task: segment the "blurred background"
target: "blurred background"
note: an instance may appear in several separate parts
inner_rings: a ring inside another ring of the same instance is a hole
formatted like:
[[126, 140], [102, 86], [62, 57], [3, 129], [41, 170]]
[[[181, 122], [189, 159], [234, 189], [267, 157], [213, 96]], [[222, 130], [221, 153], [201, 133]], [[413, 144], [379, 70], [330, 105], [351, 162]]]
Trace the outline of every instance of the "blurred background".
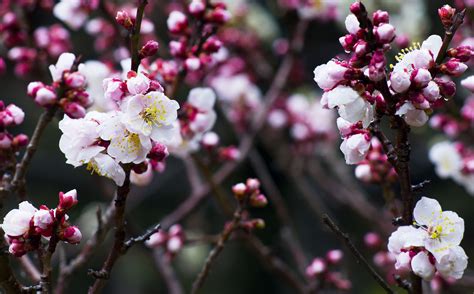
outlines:
[[[360, 194], [379, 209], [381, 223], [385, 221], [382, 192], [379, 186], [358, 182], [353, 175], [353, 168], [342, 164], [338, 138], [311, 145], [310, 152], [298, 153], [284, 134], [277, 134], [268, 126], [257, 136], [256, 147], [282, 195], [308, 262], [332, 249], [346, 249], [331, 231], [326, 230], [315, 210], [319, 209], [333, 217], [369, 260], [373, 259], [375, 252], [365, 247], [363, 238], [366, 233], [377, 230], [385, 241], [388, 235], [369, 219], [363, 217], [344, 201], [334, 201], [334, 193], [339, 193], [337, 185], [345, 187], [347, 193]], [[86, 241], [97, 226], [95, 214], [98, 206], [105, 208], [111, 199], [114, 187], [111, 181], [92, 175], [83, 168], [74, 168], [66, 163], [58, 145], [60, 134], [57, 118], [48, 127], [28, 173], [28, 198], [36, 205], [42, 203], [52, 206], [56, 205], [58, 192], [77, 188], [80, 201], [78, 207], [71, 212], [70, 217], [81, 229]], [[191, 190], [183, 161], [176, 157], [169, 157], [164, 173], [156, 173], [152, 183], [145, 187], [133, 187], [129, 199], [127, 218], [127, 230], [130, 236], [138, 235], [170, 213], [191, 194]], [[214, 266], [202, 293], [292, 293], [292, 289], [265, 268], [243, 242], [231, 240]], [[474, 198], [453, 181], [438, 178], [428, 158], [428, 147], [441, 138], [442, 134], [426, 126], [411, 131], [412, 153], [411, 169], [414, 184], [428, 179], [432, 181], [421, 194], [438, 199], [444, 209], [456, 211], [465, 220], [466, 228], [463, 246], [468, 256], [474, 255], [474, 232], [470, 226], [474, 221]], [[317, 17], [310, 21], [305, 38], [306, 43], [284, 91], [288, 94], [300, 92], [319, 97], [319, 90], [313, 80], [313, 69], [338, 54], [344, 54], [337, 38], [345, 34], [344, 19], [351, 1], [323, 1], [321, 8], [329, 2], [336, 2], [337, 14], [333, 19]], [[297, 15], [294, 11], [284, 12], [275, 1], [228, 0], [229, 8], [240, 17], [230, 24], [253, 36], [258, 40], [257, 48], [264, 58], [252, 65], [257, 69], [267, 67], [274, 73], [281, 59], [273, 50], [275, 40], [289, 37], [295, 26]], [[402, 34], [411, 41], [421, 41], [431, 34], [443, 34], [443, 29], [437, 17], [437, 8], [451, 1], [373, 0], [364, 2], [370, 12], [379, 9], [388, 10], [398, 35]], [[149, 248], [139, 245], [132, 248], [117, 264], [104, 293], [167, 293], [167, 289]], [[26, 86], [30, 81], [41, 79], [49, 83], [48, 76], [31, 76], [21, 79], [12, 74], [12, 67], [7, 64], [8, 72], [0, 78], [1, 91], [0, 100], [20, 106], [26, 113], [25, 123], [11, 131], [31, 135], [41, 111], [26, 94]], [[220, 211], [213, 198], [209, 198], [180, 223], [189, 239], [218, 234], [227, 220]], [[187, 293], [212, 246], [203, 241], [185, 247], [170, 261]], [[274, 207], [271, 201], [266, 208], [252, 211], [252, 215], [265, 220], [266, 228], [254, 232], [273, 252], [291, 265], [295, 264], [279, 239], [280, 225], [275, 216]], [[353, 283], [350, 293], [384, 293], [366, 271], [357, 264], [348, 251], [340, 267], [341, 273]], [[69, 293], [84, 293], [94, 280], [86, 274], [89, 268], [97, 269], [101, 266], [112, 240], [111, 233], [94, 256], [90, 263], [73, 276]], [[156, 1], [152, 11], [146, 11], [147, 18], [153, 21], [161, 47], [159, 54], [166, 55], [166, 43], [170, 38], [165, 24], [171, 1]], [[99, 59], [92, 36], [82, 29], [71, 33], [72, 52], [83, 57], [83, 61]], [[230, 194], [231, 185], [251, 177], [258, 177], [250, 161], [246, 160], [221, 186]], [[227, 144], [238, 144], [228, 124], [219, 119], [214, 129]], [[46, 12], [39, 11], [32, 14], [30, 23], [37, 27], [59, 21]], [[311, 173], [300, 172], [298, 164], [303, 165], [314, 162], [319, 169]], [[269, 85], [268, 80], [257, 78], [257, 85], [264, 94]], [[81, 246], [62, 245], [71, 258]], [[456, 99], [461, 103], [469, 94], [460, 87]], [[182, 86], [177, 95], [185, 98], [190, 87]], [[15, 206], [16, 202], [12, 200], [2, 208], [3, 213]], [[472, 293], [472, 289], [461, 288], [457, 293]], [[100, 12], [92, 12], [90, 17], [100, 16]], [[339, 172], [335, 172], [333, 166], [339, 166]]]

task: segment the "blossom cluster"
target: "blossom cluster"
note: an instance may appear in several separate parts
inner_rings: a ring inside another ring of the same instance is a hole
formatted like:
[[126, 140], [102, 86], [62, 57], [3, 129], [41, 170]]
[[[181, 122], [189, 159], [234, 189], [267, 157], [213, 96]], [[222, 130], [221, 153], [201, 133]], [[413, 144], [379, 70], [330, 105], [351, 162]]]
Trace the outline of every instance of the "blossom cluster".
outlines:
[[145, 242], [146, 246], [150, 248], [163, 248], [164, 251], [168, 259], [173, 258], [184, 246], [185, 241], [186, 237], [185, 233], [181, 225], [177, 224], [171, 226], [168, 231], [161, 230], [151, 235], [149, 239]]
[[143, 72], [128, 71], [126, 81], [118, 78], [107, 78], [103, 82], [105, 97], [116, 104], [117, 109], [106, 112], [91, 111], [87, 113], [85, 117], [80, 119], [72, 119], [66, 114], [58, 126], [63, 133], [59, 143], [61, 151], [65, 154], [68, 163], [76, 167], [86, 164], [89, 170], [103, 176], [113, 179], [118, 186], [122, 185], [126, 177], [126, 173], [123, 167], [124, 164], [135, 164], [134, 171], [140, 173], [147, 171], [149, 162], [161, 162], [168, 154], [166, 145], [179, 145], [181, 140], [177, 118], [177, 111], [180, 106], [176, 101], [170, 99], [163, 93], [163, 89], [158, 82], [149, 78]]
[[[169, 42], [170, 53], [178, 62], [183, 64], [185, 70], [191, 72], [197, 71], [213, 61], [212, 55], [221, 49], [222, 43], [215, 34], [216, 28], [230, 20], [231, 16], [224, 3], [220, 2], [211, 3], [201, 0], [192, 0], [187, 7], [187, 14], [177, 10], [172, 11], [167, 20], [167, 27], [171, 34], [177, 38]], [[200, 42], [193, 42], [192, 36], [199, 36]], [[191, 22], [196, 22], [193, 26]], [[193, 29], [198, 31], [193, 33]]]
[[414, 209], [414, 221], [413, 225], [403, 226], [399, 227], [389, 238], [388, 247], [389, 252], [395, 255], [396, 258], [395, 269], [410, 269], [413, 273], [426, 280], [431, 280], [434, 276], [436, 272], [443, 277], [447, 279], [459, 279], [462, 277], [467, 265], [468, 258], [460, 245], [464, 232], [464, 220], [458, 216], [455, 212], [449, 211], [442, 211], [440, 204], [435, 200], [427, 197], [423, 197], [417, 203]]
[[78, 227], [71, 225], [68, 221], [68, 217], [67, 212], [78, 203], [76, 189], [65, 193], [59, 192], [59, 203], [56, 208], [51, 209], [44, 205], [40, 205], [39, 210], [30, 203], [26, 201], [21, 202], [18, 209], [14, 209], [6, 214], [1, 227], [9, 241], [9, 252], [18, 257], [22, 256], [28, 252], [38, 249], [41, 244], [42, 239], [52, 241], [54, 236], [55, 240], [67, 242], [71, 244], [76, 244], [81, 241], [82, 235]]
[[368, 127], [374, 119], [374, 113], [401, 116], [410, 126], [421, 126], [425, 124], [434, 107], [441, 103], [455, 94], [456, 88], [454, 83], [448, 78], [460, 76], [467, 68], [467, 64], [472, 54], [472, 49], [468, 46], [461, 46], [447, 50], [446, 55], [450, 58], [445, 62], [437, 58], [442, 46], [442, 38], [436, 35], [431, 36], [420, 45], [416, 44], [403, 50], [396, 58], [398, 62], [387, 76], [386, 69], [386, 55], [395, 36], [395, 29], [389, 22], [389, 14], [385, 11], [376, 11], [369, 20], [365, 7], [358, 1], [351, 5], [351, 14], [347, 16], [345, 23], [348, 34], [340, 38], [340, 42], [345, 51], [352, 54], [347, 60], [335, 59], [317, 67], [314, 72], [314, 80], [324, 92], [321, 102], [325, 108], [337, 108], [341, 119], [339, 125], [344, 125], [344, 129], [357, 129], [357, 132], [342, 134], [344, 141], [341, 147], [348, 164], [356, 164], [364, 159], [369, 149], [371, 135]]
[[237, 200], [243, 202], [247, 202], [252, 207], [259, 207], [257, 208], [265, 207], [268, 203], [267, 197], [261, 193], [260, 188], [260, 182], [258, 179], [250, 178], [244, 183], [238, 183], [233, 186], [232, 189], [234, 196]]
[[333, 139], [334, 129], [334, 123], [335, 117], [333, 112], [323, 109], [318, 98], [310, 100], [307, 96], [300, 94], [295, 94], [290, 96], [283, 102], [281, 106], [275, 107], [269, 114], [267, 119], [268, 123], [272, 128], [279, 129], [287, 129], [290, 135], [291, 139], [298, 143], [309, 143], [329, 140]]
[[442, 179], [451, 178], [459, 184], [465, 187], [466, 190], [472, 195], [474, 195], [474, 149], [470, 148], [461, 142], [442, 141], [437, 143], [432, 146], [429, 152], [429, 158], [435, 166], [436, 173]]
[[334, 267], [340, 265], [345, 253], [338, 249], [334, 249], [327, 252], [324, 258], [320, 257], [314, 258], [308, 267], [307, 267], [305, 272], [307, 277], [311, 280], [318, 280], [325, 287], [334, 287], [340, 290], [351, 290], [352, 284], [350, 281], [343, 277], [342, 273], [334, 270]]
[[8, 130], [8, 128], [20, 125], [23, 122], [25, 115], [22, 109], [12, 103], [5, 107], [4, 102], [0, 100], [0, 173], [1, 174], [10, 169], [14, 168], [16, 161], [14, 156], [17, 151], [28, 144], [28, 138], [25, 134], [12, 135]]
[[56, 65], [50, 65], [49, 70], [53, 81], [51, 85], [47, 85], [41, 82], [37, 81], [29, 83], [27, 90], [28, 95], [33, 98], [36, 103], [41, 106], [47, 108], [60, 107], [68, 116], [75, 118], [81, 118], [85, 116], [86, 108], [90, 106], [92, 101], [85, 89], [87, 82], [85, 76], [81, 72], [83, 64], [75, 65], [77, 59], [73, 53], [64, 53], [59, 56]]
[[382, 145], [377, 138], [373, 137], [370, 142], [370, 146], [365, 159], [357, 164], [355, 171], [355, 176], [360, 180], [367, 183], [376, 183], [380, 184], [385, 183], [392, 183], [396, 181], [397, 175], [393, 166], [389, 163], [387, 155], [384, 153]]

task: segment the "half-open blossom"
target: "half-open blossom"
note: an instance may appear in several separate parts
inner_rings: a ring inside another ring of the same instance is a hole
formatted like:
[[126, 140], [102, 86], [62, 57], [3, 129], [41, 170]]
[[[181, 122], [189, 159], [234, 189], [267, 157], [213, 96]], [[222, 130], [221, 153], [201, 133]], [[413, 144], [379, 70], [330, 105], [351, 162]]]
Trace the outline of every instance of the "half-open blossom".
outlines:
[[216, 113], [213, 108], [216, 100], [216, 96], [213, 90], [209, 88], [195, 88], [190, 91], [188, 98], [188, 102], [196, 111], [196, 112], [189, 125], [192, 131], [196, 132], [201, 133], [205, 132], [209, 130], [213, 127], [217, 117]]
[[352, 123], [355, 123], [361, 121], [364, 127], [367, 127], [373, 119], [374, 112], [373, 110], [373, 106], [363, 98], [355, 90], [350, 87], [346, 86], [338, 86], [330, 91], [325, 93], [327, 96], [327, 104], [329, 108], [333, 108], [337, 107], [340, 116], [344, 119]]
[[452, 177], [460, 172], [462, 165], [462, 159], [458, 151], [454, 145], [447, 141], [439, 142], [432, 146], [429, 152], [429, 158], [435, 165], [437, 175], [442, 178]]
[[15, 237], [24, 235], [29, 231], [30, 227], [30, 223], [34, 215], [37, 210], [33, 205], [26, 201], [24, 201], [19, 204], [19, 209], [14, 209], [7, 213], [4, 218], [3, 223], [0, 225], [7, 236]]
[[70, 53], [64, 53], [59, 56], [57, 63], [55, 64], [57, 65], [50, 65], [49, 69], [54, 82], [55, 81], [59, 81], [62, 79], [64, 71], [70, 71], [72, 67], [76, 58], [74, 54]]

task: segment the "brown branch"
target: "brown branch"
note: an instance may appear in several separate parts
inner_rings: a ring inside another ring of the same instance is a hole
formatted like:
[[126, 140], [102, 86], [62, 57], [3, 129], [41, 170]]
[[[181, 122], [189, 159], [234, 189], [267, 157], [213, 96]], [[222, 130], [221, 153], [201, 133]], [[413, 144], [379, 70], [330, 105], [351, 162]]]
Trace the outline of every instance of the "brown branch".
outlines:
[[141, 25], [143, 18], [145, 8], [148, 3], [148, 0], [140, 0], [138, 8], [134, 27], [130, 37], [130, 50], [132, 61], [131, 70], [137, 72], [140, 64], [139, 48], [140, 44], [140, 37]]
[[244, 239], [246, 243], [250, 248], [257, 256], [261, 261], [265, 267], [279, 277], [284, 281], [298, 293], [308, 293], [310, 292], [306, 285], [304, 284], [292, 270], [292, 269], [287, 266], [285, 262], [280, 259], [272, 254], [271, 250], [263, 244], [260, 240], [253, 236], [249, 235], [245, 235]]
[[196, 279], [193, 284], [191, 292], [193, 294], [197, 293], [204, 283], [210, 271], [212, 265], [224, 248], [225, 244], [239, 224], [241, 219], [243, 210], [243, 206], [239, 205], [235, 212], [231, 223], [225, 227], [219, 238], [219, 239], [216, 245], [209, 254], [201, 271], [198, 275]]
[[167, 293], [172, 294], [181, 294], [185, 293], [183, 288], [176, 275], [170, 263], [167, 262], [163, 253], [159, 249], [155, 249], [153, 252], [155, 263], [160, 273], [164, 280], [167, 287], [168, 291]]
[[28, 276], [32, 282], [36, 284], [39, 283], [40, 279], [41, 279], [41, 275], [38, 269], [29, 257], [28, 255], [25, 255], [20, 258], [19, 259], [20, 264], [24, 271]]
[[13, 177], [10, 190], [17, 191], [20, 199], [23, 200], [26, 198], [25, 176], [30, 163], [38, 147], [40, 139], [44, 132], [47, 126], [51, 121], [55, 115], [58, 108], [56, 105], [45, 110], [40, 117], [34, 131], [30, 141], [20, 163], [16, 167], [15, 173]]
[[253, 147], [249, 154], [249, 160], [257, 176], [260, 180], [264, 189], [270, 200], [271, 205], [275, 207], [276, 215], [281, 225], [280, 232], [280, 236], [286, 245], [293, 257], [301, 273], [304, 274], [306, 266], [309, 264], [303, 248], [294, 229], [292, 221], [285, 202], [281, 193], [273, 179], [260, 153]]
[[356, 259], [357, 263], [363, 265], [377, 283], [388, 293], [395, 293], [388, 284], [375, 270], [368, 262], [352, 242], [347, 234], [341, 231], [337, 225], [334, 222], [328, 215], [324, 215], [322, 219], [325, 224], [342, 240], [351, 252]]
[[115, 201], [115, 205], [114, 224], [115, 228], [114, 243], [112, 248], [100, 271], [91, 271], [90, 274], [96, 278], [94, 284], [90, 287], [88, 292], [89, 294], [100, 293], [102, 288], [106, 285], [106, 281], [109, 277], [113, 267], [120, 256], [124, 253], [125, 231], [125, 212], [126, 202], [130, 189], [130, 167], [125, 167], [126, 176], [123, 185], [117, 188], [117, 195]]
[[124, 243], [124, 249], [122, 249], [126, 251], [128, 250], [134, 245], [138, 243], [142, 243], [148, 240], [152, 235], [160, 230], [161, 226], [159, 223], [152, 228], [148, 230], [143, 234], [140, 236], [131, 238]]
[[71, 276], [75, 272], [89, 260], [92, 256], [92, 255], [98, 247], [104, 240], [109, 230], [111, 229], [113, 221], [113, 217], [115, 214], [115, 205], [114, 205], [117, 195], [109, 206], [104, 215], [102, 215], [100, 208], [97, 211], [97, 215], [98, 225], [97, 229], [94, 234], [87, 242], [82, 248], [75, 258], [70, 261], [67, 265], [61, 268], [59, 275], [55, 292], [59, 294], [65, 293], [67, 285]]
[[460, 12], [456, 13], [454, 17], [453, 18], [453, 23], [450, 27], [446, 29], [442, 45], [436, 59], [436, 64], [441, 64], [445, 58], [446, 57], [446, 53], [451, 42], [458, 28], [462, 25], [466, 11], [466, 9], [464, 9]]

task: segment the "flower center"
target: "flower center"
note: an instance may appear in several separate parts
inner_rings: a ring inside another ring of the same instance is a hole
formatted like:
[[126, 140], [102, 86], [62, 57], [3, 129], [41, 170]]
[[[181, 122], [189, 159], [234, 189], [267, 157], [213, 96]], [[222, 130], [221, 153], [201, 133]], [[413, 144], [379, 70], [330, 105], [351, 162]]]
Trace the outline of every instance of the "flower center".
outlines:
[[[397, 63], [401, 61], [408, 53], [421, 49], [421, 44], [418, 42], [414, 42], [410, 47], [402, 49], [401, 50], [395, 57]], [[390, 69], [392, 69], [394, 68], [394, 64], [390, 64]]]
[[89, 161], [87, 164], [86, 169], [89, 171], [91, 171], [91, 175], [93, 175], [95, 173], [99, 175], [100, 176], [106, 176], [102, 174], [99, 168], [95, 162]]
[[145, 122], [146, 123], [151, 126], [151, 125], [158, 124], [159, 121], [163, 121], [165, 120], [165, 116], [167, 112], [164, 106], [161, 101], [157, 102], [154, 102], [143, 110], [141, 113], [142, 118]]
[[436, 225], [438, 226], [432, 227], [430, 228], [428, 232], [429, 234], [430, 232], [430, 238], [433, 239], [437, 239], [441, 236], [443, 229], [441, 225]]

